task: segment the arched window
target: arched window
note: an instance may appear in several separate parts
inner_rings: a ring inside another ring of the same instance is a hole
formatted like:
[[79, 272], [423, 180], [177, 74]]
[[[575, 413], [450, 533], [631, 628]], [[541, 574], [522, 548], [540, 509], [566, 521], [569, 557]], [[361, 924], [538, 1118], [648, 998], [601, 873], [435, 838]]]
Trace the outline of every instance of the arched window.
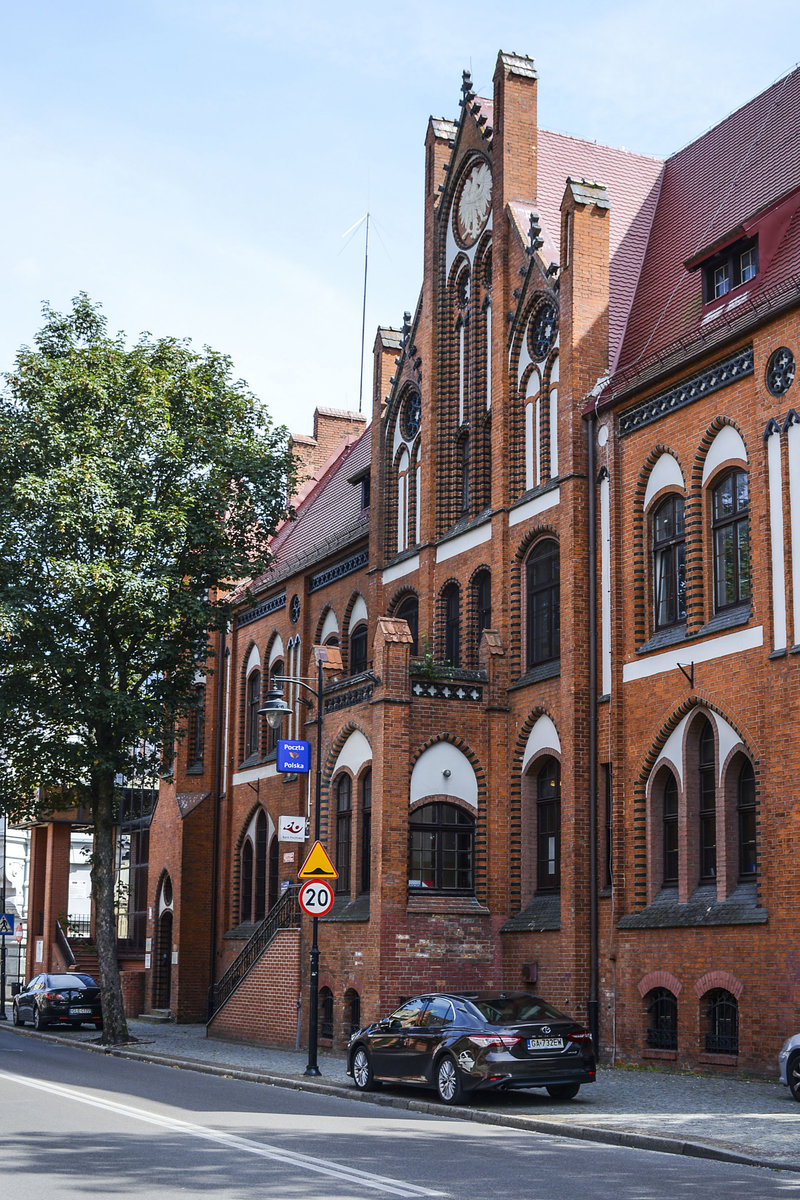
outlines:
[[410, 650], [411, 655], [418, 655], [418, 598], [414, 595], [409, 595], [403, 599], [396, 611], [396, 618], [404, 620], [408, 624], [412, 639]]
[[205, 684], [198, 684], [194, 690], [194, 707], [190, 710], [188, 718], [187, 755], [187, 771], [194, 773], [202, 772], [204, 764], [205, 724], [205, 697], [206, 691]]
[[[268, 725], [268, 752], [271, 753], [277, 751], [277, 741], [285, 737], [287, 732], [279, 724], [275, 729]], [[276, 659], [270, 666], [269, 676], [271, 688], [283, 686], [274, 681], [285, 674], [283, 659]]]
[[528, 669], [543, 663], [557, 660], [560, 655], [560, 576], [558, 543], [551, 539], [543, 539], [536, 544], [526, 562], [526, 588], [527, 664]]
[[738, 1055], [738, 1003], [735, 997], [725, 989], [715, 989], [704, 996], [705, 1010], [705, 1052], [710, 1053], [733, 1055]]
[[733, 469], [712, 490], [712, 525], [714, 564], [715, 610], [719, 611], [748, 600], [751, 594], [751, 578], [749, 524], [749, 485], [747, 472], [741, 469]]
[[319, 1020], [319, 1037], [325, 1040], [332, 1041], [333, 1037], [334, 1015], [334, 1003], [333, 994], [330, 988], [323, 986], [319, 991], [318, 998]]
[[751, 762], [746, 759], [740, 768], [737, 784], [737, 814], [739, 857], [739, 876], [742, 881], [754, 878], [757, 870], [756, 849], [756, 813], [754, 772]]
[[267, 820], [264, 812], [260, 811], [256, 819], [255, 840], [253, 921], [262, 921], [266, 914], [267, 850]]
[[364, 774], [361, 785], [361, 845], [360, 849], [361, 859], [361, 870], [360, 889], [362, 893], [370, 892], [371, 883], [371, 819], [372, 797], [372, 772], [369, 768]]
[[665, 1050], [677, 1050], [677, 999], [673, 993], [665, 988], [656, 988], [649, 992], [645, 998], [647, 1018], [646, 1043], [648, 1047]]
[[483, 630], [491, 627], [491, 573], [485, 569], [478, 572], [474, 578], [473, 583], [475, 640], [475, 652], [476, 658]]
[[669, 770], [665, 776], [662, 801], [663, 841], [663, 885], [673, 885], [678, 883], [679, 867], [678, 802], [678, 792], [676, 778]]
[[350, 870], [352, 823], [352, 783], [349, 775], [341, 774], [336, 785], [336, 868], [338, 875], [336, 882], [336, 892], [341, 893], [350, 893]]
[[277, 835], [273, 835], [269, 847], [268, 899], [268, 912], [272, 909], [277, 902], [279, 897], [279, 841]]
[[351, 1036], [359, 1030], [361, 1026], [361, 1003], [359, 993], [354, 989], [349, 989], [345, 994], [345, 1011], [347, 1026], [347, 1033]]
[[701, 882], [712, 882], [716, 876], [716, 791], [715, 746], [713, 730], [710, 723], [703, 719], [698, 746], [698, 767], [699, 863], [699, 874]]
[[253, 844], [248, 836], [242, 847], [240, 863], [240, 911], [239, 918], [241, 923], [248, 923], [252, 921], [253, 862], [254, 854]]
[[367, 624], [361, 621], [352, 631], [350, 635], [349, 655], [350, 659], [349, 667], [351, 675], [359, 674], [367, 669]]
[[442, 601], [444, 620], [444, 659], [452, 666], [460, 666], [460, 590], [457, 583], [451, 582], [442, 591]]
[[410, 814], [409, 888], [428, 888], [435, 891], [469, 893], [473, 891], [474, 818], [459, 807], [443, 802], [434, 802], [424, 805]]
[[684, 499], [681, 495], [673, 494], [666, 497], [654, 512], [652, 524], [653, 542], [654, 625], [658, 628], [669, 627], [686, 619]]
[[259, 709], [261, 705], [261, 671], [255, 670], [248, 676], [246, 690], [245, 739], [245, 759], [249, 758], [259, 753], [259, 736], [260, 726]]
[[539, 770], [536, 779], [536, 847], [537, 869], [537, 893], [557, 892], [560, 888], [560, 765], [555, 758], [546, 758]]

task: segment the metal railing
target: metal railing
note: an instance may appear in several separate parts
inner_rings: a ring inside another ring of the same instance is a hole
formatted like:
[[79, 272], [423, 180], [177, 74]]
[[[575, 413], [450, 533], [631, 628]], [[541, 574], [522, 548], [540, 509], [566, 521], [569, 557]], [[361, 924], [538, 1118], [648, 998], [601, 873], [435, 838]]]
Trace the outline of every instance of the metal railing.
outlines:
[[63, 957], [67, 968], [74, 966], [76, 961], [68, 940], [61, 925], [60, 921], [56, 920], [55, 925], [55, 940], [57, 948]]
[[280, 929], [299, 928], [301, 921], [297, 887], [293, 886], [287, 889], [249, 939], [237, 957], [209, 992], [208, 1015], [207, 1020], [211, 1021], [248, 974]]

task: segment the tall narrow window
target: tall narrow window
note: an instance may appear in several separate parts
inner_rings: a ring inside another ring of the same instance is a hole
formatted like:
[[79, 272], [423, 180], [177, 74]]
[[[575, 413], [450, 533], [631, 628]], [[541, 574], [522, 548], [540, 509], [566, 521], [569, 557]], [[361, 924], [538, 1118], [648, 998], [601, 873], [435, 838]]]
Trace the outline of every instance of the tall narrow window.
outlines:
[[706, 996], [706, 1014], [705, 1052], [710, 1053], [733, 1055], [738, 1055], [738, 1003], [735, 997], [725, 989], [715, 989]]
[[560, 766], [556, 759], [548, 758], [537, 775], [537, 892], [557, 892], [560, 887]]
[[279, 897], [279, 842], [277, 834], [270, 839], [269, 854], [268, 895], [268, 912], [272, 909], [277, 902]]
[[361, 786], [361, 881], [361, 892], [365, 893], [370, 891], [371, 881], [371, 819], [372, 797], [372, 769], [365, 771]]
[[412, 639], [410, 651], [412, 655], [418, 654], [418, 600], [416, 596], [412, 595], [405, 598], [399, 606], [396, 612], [397, 619], [405, 620], [409, 627]]
[[659, 506], [653, 515], [653, 575], [655, 599], [655, 624], [657, 628], [675, 625], [686, 618], [685, 590], [685, 557], [684, 498], [679, 495], [669, 495]]
[[358, 624], [350, 634], [350, 672], [353, 676], [367, 670], [367, 624], [362, 622]]
[[334, 1000], [332, 990], [327, 987], [323, 987], [319, 990], [318, 997], [319, 1025], [319, 1035], [321, 1039], [328, 1041], [333, 1039], [334, 1027]]
[[674, 994], [666, 988], [655, 988], [646, 997], [647, 1004], [648, 1024], [646, 1035], [647, 1046], [656, 1049], [677, 1050], [677, 1000]]
[[714, 559], [715, 609], [720, 610], [749, 600], [751, 593], [751, 577], [749, 523], [749, 485], [747, 473], [739, 468], [728, 473], [713, 490], [712, 505], [712, 524]]
[[671, 771], [666, 774], [663, 792], [663, 885], [673, 885], [678, 883], [679, 861], [678, 815], [678, 795], [676, 779]]
[[742, 880], [753, 879], [757, 871], [756, 852], [756, 815], [754, 770], [749, 760], [745, 760], [740, 770], [737, 785], [737, 803], [739, 858], [739, 875]]
[[699, 794], [699, 828], [700, 880], [707, 882], [714, 880], [716, 873], [716, 783], [714, 734], [710, 723], [704, 720], [699, 742], [698, 776]]
[[473, 589], [475, 612], [475, 651], [476, 655], [479, 647], [482, 634], [484, 630], [491, 627], [491, 573], [487, 570], [481, 570], [474, 578]]
[[443, 591], [442, 598], [444, 609], [444, 652], [445, 660], [452, 666], [460, 666], [460, 590], [457, 584], [453, 582], [447, 585]]
[[268, 851], [267, 844], [267, 822], [265, 813], [261, 811], [257, 815], [255, 834], [255, 858], [253, 912], [253, 921], [262, 921], [266, 914], [267, 880]]
[[253, 858], [253, 844], [249, 836], [245, 841], [242, 849], [240, 863], [240, 923], [250, 923], [252, 919]]
[[205, 684], [196, 685], [194, 690], [195, 706], [189, 713], [188, 722], [187, 770], [193, 772], [201, 772], [204, 764], [205, 723]]
[[[277, 743], [280, 738], [286, 736], [284, 730], [279, 726], [275, 728], [268, 726], [268, 752], [272, 753], [277, 750]], [[270, 681], [273, 688], [283, 686], [280, 684], [276, 683], [276, 678], [284, 676], [284, 665], [282, 659], [277, 659], [270, 665]]]
[[559, 546], [554, 540], [546, 539], [536, 544], [526, 563], [527, 637], [527, 662], [528, 668], [557, 659], [560, 653], [560, 591]]
[[245, 747], [245, 759], [258, 753], [260, 720], [258, 711], [261, 703], [261, 672], [257, 670], [251, 673], [247, 680], [246, 698]]
[[350, 775], [343, 774], [338, 780], [336, 790], [336, 806], [337, 810], [336, 827], [336, 869], [338, 873], [335, 890], [340, 893], [350, 893], [350, 867], [352, 824], [352, 785]]

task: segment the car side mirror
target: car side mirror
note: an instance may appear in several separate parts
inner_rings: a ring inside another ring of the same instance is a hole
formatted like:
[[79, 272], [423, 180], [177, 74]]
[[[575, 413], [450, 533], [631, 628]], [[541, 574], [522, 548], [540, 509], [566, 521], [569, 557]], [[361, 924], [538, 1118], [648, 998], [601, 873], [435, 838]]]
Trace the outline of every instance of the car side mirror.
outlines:
[[397, 1031], [402, 1029], [402, 1024], [400, 1020], [396, 1018], [390, 1022], [389, 1027], [391, 1031]]

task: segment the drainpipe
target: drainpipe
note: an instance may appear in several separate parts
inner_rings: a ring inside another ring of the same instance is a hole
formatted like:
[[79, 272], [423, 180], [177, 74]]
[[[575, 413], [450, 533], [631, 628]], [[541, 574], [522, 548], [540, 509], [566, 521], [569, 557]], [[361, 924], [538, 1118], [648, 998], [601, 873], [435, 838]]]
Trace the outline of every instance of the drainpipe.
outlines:
[[218, 914], [218, 905], [219, 843], [220, 837], [223, 740], [223, 730], [225, 714], [224, 695], [227, 650], [226, 645], [226, 629], [222, 628], [219, 633], [217, 663], [217, 699], [215, 740], [214, 816], [212, 850], [210, 937], [209, 1010], [209, 1015], [211, 1010], [211, 998], [216, 980], [216, 937]]
[[599, 1049], [599, 974], [598, 951], [598, 850], [597, 827], [598, 800], [597, 793], [597, 752], [598, 734], [597, 677], [596, 576], [597, 565], [595, 459], [596, 433], [596, 413], [591, 415], [587, 423], [588, 439], [588, 577], [589, 635], [589, 846], [590, 862], [589, 866], [590, 982], [587, 1013], [596, 1055]]

